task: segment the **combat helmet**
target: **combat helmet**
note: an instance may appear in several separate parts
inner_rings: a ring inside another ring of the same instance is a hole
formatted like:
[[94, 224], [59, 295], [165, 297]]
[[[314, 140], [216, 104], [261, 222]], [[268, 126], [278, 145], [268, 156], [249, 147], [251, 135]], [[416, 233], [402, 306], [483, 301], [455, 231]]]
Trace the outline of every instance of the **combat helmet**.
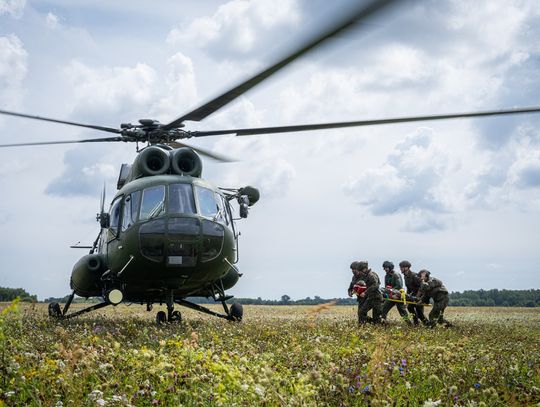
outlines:
[[399, 267], [409, 267], [409, 268], [411, 267], [411, 263], [409, 261], [405, 260], [404, 260], [399, 263]]
[[395, 269], [394, 268], [394, 264], [390, 261], [384, 261], [382, 266], [384, 270], [386, 268], [387, 268], [391, 270]]
[[356, 269], [361, 271], [368, 268], [368, 262], [366, 261], [358, 261], [360, 262], [356, 262], [358, 263], [358, 268]]

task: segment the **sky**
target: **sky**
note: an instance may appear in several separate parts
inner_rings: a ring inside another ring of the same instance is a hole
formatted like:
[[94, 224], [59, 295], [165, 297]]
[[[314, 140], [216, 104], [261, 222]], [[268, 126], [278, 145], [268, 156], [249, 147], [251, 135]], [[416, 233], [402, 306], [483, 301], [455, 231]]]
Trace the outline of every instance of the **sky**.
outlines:
[[[366, 260], [382, 278], [382, 261], [410, 260], [413, 270], [428, 269], [451, 290], [540, 288], [540, 114], [500, 118], [466, 119], [244, 137], [220, 136], [188, 141], [193, 145], [237, 158], [239, 162], [224, 164], [204, 159], [203, 178], [223, 187], [257, 186], [262, 197], [240, 224], [239, 265], [243, 276], [230, 293], [240, 297], [267, 298], [344, 297], [351, 277], [349, 266], [353, 260]], [[114, 127], [146, 117], [169, 122], [262, 69], [322, 25], [348, 10], [351, 0], [327, 1], [320, 0], [142, 1], [0, 0], [0, 109]], [[188, 124], [191, 130], [274, 126], [499, 109], [540, 105], [540, 4], [533, 0], [410, 1], [342, 34], [292, 64], [202, 122]], [[21, 287], [41, 298], [68, 295], [72, 266], [86, 251], [68, 248], [72, 244], [90, 245], [100, 231], [94, 215], [99, 211], [100, 191], [105, 181], [108, 201], [114, 196], [120, 164], [134, 161], [135, 145], [121, 143], [0, 148], [0, 286]], [[101, 132], [4, 116], [0, 118], [0, 144], [101, 137]]]

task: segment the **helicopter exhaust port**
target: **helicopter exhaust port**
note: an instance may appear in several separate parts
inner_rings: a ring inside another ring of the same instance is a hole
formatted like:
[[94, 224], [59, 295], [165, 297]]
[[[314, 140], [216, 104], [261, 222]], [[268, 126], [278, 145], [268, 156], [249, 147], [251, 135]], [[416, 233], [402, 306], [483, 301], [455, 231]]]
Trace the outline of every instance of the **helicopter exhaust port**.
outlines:
[[123, 299], [123, 294], [121, 290], [117, 289], [110, 289], [106, 294], [106, 300], [112, 304], [113, 305], [117, 305], [121, 303]]

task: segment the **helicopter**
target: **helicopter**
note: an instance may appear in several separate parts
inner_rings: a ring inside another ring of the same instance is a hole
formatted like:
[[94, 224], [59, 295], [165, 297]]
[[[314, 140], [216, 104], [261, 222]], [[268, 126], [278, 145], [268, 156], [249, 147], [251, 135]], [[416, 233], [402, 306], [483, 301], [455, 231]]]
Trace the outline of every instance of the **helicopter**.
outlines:
[[[117, 128], [85, 124], [2, 110], [0, 114], [87, 128], [115, 134], [111, 137], [80, 140], [6, 144], [0, 147], [9, 147], [73, 143], [122, 142], [145, 143], [132, 164], [122, 164], [118, 178], [118, 191], [112, 201], [109, 211], [104, 210], [105, 196], [101, 196], [101, 209], [97, 219], [100, 225], [100, 231], [89, 252], [74, 265], [70, 281], [72, 292], [63, 310], [58, 303], [50, 303], [49, 315], [54, 318], [70, 318], [111, 305], [115, 306], [123, 302], [145, 304], [150, 312], [154, 303], [166, 303], [168, 312], [159, 311], [155, 317], [158, 323], [180, 321], [182, 316], [175, 308], [175, 304], [229, 320], [240, 321], [244, 315], [240, 304], [227, 305], [227, 301], [231, 299], [225, 292], [236, 284], [242, 274], [237, 268], [238, 235], [231, 205], [237, 201], [241, 218], [247, 217], [249, 208], [259, 200], [259, 190], [250, 186], [234, 189], [219, 188], [202, 178], [202, 161], [199, 155], [225, 162], [227, 158], [184, 143], [184, 139], [232, 134], [244, 136], [422, 121], [532, 113], [540, 111], [538, 107], [355, 121], [255, 128], [194, 131], [185, 130], [186, 121], [201, 121], [214, 113], [300, 57], [354, 25], [365, 22], [397, 1], [381, 0], [363, 4], [343, 18], [336, 21], [270, 66], [206, 103], [166, 124], [150, 119], [140, 119], [137, 124], [123, 123]], [[102, 302], [76, 312], [68, 312], [75, 295], [102, 298]], [[196, 296], [209, 297], [222, 304], [225, 313], [218, 313], [187, 300]]]

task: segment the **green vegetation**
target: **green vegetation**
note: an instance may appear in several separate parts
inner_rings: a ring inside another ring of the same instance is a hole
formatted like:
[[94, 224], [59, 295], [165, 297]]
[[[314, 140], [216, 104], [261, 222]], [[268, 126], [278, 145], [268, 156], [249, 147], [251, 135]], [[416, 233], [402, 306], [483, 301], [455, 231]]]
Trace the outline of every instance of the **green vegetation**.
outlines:
[[33, 302], [37, 301], [37, 295], [31, 295], [22, 288], [12, 288], [0, 287], [0, 302], [6, 302], [13, 301], [17, 298], [24, 302]]
[[174, 405], [241, 405], [304, 405], [384, 406], [389, 405], [456, 405], [481, 406], [536, 405], [540, 398], [540, 308], [449, 308], [446, 317], [457, 325], [449, 329], [408, 328], [393, 314], [389, 326], [357, 326], [354, 306], [245, 306], [245, 321], [234, 323], [184, 310], [184, 322], [157, 327], [154, 323], [155, 310], [149, 314], [140, 306], [120, 306], [67, 321], [51, 321], [46, 315], [46, 304], [19, 304], [19, 310], [5, 308], [0, 319], [1, 344], [4, 355], [2, 377], [0, 384], [0, 405], [101, 405], [115, 406]]

